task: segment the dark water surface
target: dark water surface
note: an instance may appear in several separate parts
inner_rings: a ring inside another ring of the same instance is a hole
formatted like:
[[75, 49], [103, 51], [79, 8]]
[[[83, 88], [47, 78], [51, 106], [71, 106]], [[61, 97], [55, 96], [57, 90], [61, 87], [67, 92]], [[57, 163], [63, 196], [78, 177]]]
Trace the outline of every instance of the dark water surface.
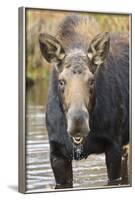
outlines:
[[[32, 87], [28, 89], [27, 94], [27, 135], [26, 150], [27, 154], [26, 159], [26, 178], [27, 192], [35, 192], [53, 190], [55, 186], [55, 182], [49, 159], [49, 148], [47, 130], [45, 126], [45, 103], [47, 91], [47, 86], [44, 81], [40, 81]], [[86, 160], [84, 159], [80, 161], [73, 161], [73, 177], [74, 188], [80, 188], [101, 187], [107, 184], [107, 176], [105, 164], [105, 158], [103, 153], [99, 155], [93, 155], [89, 156]]]

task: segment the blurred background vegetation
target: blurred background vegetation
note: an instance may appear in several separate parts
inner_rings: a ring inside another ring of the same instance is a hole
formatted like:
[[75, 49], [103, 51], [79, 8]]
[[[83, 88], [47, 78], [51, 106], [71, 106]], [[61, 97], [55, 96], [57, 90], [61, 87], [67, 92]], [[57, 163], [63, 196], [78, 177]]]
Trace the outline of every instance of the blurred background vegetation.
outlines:
[[[70, 14], [70, 12], [58, 11], [41, 10], [37, 9], [27, 9], [26, 16], [26, 73], [27, 81], [28, 85], [33, 85], [33, 83], [39, 80], [45, 80], [46, 83], [48, 83], [48, 77], [51, 66], [45, 61], [40, 52], [38, 38], [40, 32], [46, 32], [55, 36], [58, 24], [62, 21], [65, 16]], [[101, 31], [118, 32], [127, 32], [129, 29], [129, 16], [127, 15], [106, 14], [90, 13], [79, 13], [79, 15], [87, 15], [94, 16], [98, 24]]]

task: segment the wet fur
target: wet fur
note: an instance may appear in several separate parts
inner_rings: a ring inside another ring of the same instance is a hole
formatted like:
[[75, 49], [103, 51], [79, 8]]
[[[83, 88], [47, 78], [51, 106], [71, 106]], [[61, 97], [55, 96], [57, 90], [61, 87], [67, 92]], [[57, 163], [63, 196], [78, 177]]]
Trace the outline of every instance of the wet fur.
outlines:
[[[68, 160], [72, 160], [74, 154], [74, 159], [79, 159], [85, 158], [92, 153], [98, 154], [101, 153], [105, 153], [108, 158], [106, 162], [108, 166], [113, 160], [113, 163], [117, 163], [117, 160], [121, 160], [121, 147], [129, 142], [129, 58], [128, 35], [124, 34], [111, 34], [111, 45], [109, 54], [104, 64], [100, 67], [95, 76], [95, 101], [94, 106], [90, 115], [90, 123], [91, 131], [86, 139], [81, 153], [79, 158], [77, 156], [76, 150], [73, 149], [73, 145], [71, 140], [66, 130], [66, 121], [64, 113], [61, 104], [59, 96], [58, 85], [58, 74], [55, 68], [53, 68], [50, 76], [50, 80], [48, 96], [48, 101], [46, 109], [46, 122], [49, 136], [51, 159], [52, 157]], [[87, 49], [90, 42], [88, 44], [88, 38], [93, 38], [97, 33], [97, 27], [91, 26], [87, 27], [88, 23], [84, 23], [86, 25], [84, 30], [83, 19], [76, 17], [71, 16], [65, 19], [65, 20], [59, 28], [58, 32], [57, 37], [62, 43], [63, 47], [65, 47], [67, 52], [72, 48], [80, 48]], [[108, 168], [108, 175], [112, 180], [116, 178], [111, 173]], [[115, 166], [116, 170], [120, 168], [119, 166]], [[52, 169], [53, 167], [53, 161], [52, 163]], [[63, 188], [65, 183], [63, 183]], [[119, 169], [118, 172], [119, 175]]]

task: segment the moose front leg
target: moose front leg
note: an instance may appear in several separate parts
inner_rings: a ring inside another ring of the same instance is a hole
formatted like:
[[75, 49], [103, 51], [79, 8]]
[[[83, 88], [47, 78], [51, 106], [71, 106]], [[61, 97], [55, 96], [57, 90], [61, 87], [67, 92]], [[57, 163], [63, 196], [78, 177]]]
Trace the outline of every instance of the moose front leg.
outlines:
[[119, 145], [118, 145], [113, 144], [108, 147], [107, 148], [105, 154], [106, 158], [106, 162], [108, 177], [108, 185], [117, 185], [121, 183], [121, 149]]
[[72, 161], [60, 155], [56, 155], [52, 153], [51, 154], [51, 164], [53, 171], [55, 177], [56, 185], [55, 189], [70, 188], [74, 187], [73, 186], [73, 180], [72, 165]]
[[122, 179], [122, 184], [128, 184], [128, 164], [129, 150], [129, 145], [125, 145], [124, 147], [123, 145], [122, 152], [122, 169], [121, 173]]

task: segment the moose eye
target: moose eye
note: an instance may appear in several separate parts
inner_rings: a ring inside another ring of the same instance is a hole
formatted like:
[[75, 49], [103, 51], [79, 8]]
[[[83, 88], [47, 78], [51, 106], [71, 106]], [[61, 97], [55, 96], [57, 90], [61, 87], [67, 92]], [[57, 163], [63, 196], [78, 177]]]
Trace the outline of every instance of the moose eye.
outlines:
[[94, 78], [89, 80], [89, 85], [90, 87], [93, 86], [94, 82]]
[[65, 83], [65, 81], [63, 80], [59, 80], [59, 83], [60, 87], [64, 87]]

